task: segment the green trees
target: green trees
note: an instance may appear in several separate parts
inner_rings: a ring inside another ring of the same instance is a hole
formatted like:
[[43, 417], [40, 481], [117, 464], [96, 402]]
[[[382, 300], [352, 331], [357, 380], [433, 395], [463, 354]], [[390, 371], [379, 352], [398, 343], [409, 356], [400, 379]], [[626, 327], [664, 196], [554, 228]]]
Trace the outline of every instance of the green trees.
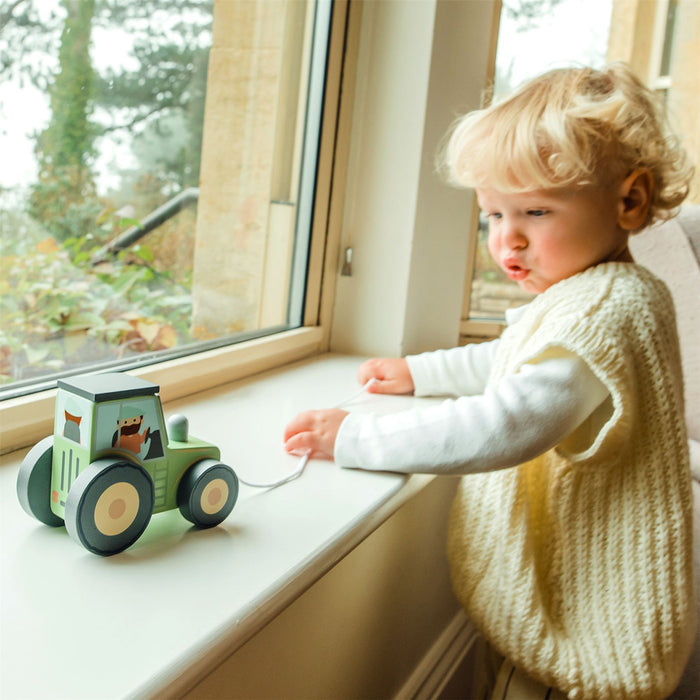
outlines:
[[[137, 3], [121, 3], [108, 0], [59, 0], [65, 13], [58, 50], [58, 69], [52, 79], [35, 71], [30, 77], [36, 82], [46, 80], [50, 97], [51, 117], [48, 127], [37, 137], [38, 183], [33, 187], [29, 212], [45, 224], [57, 241], [87, 234], [97, 214], [112, 203], [100, 201], [95, 182], [94, 161], [99, 143], [111, 138], [130, 151], [138, 166], [130, 171], [116, 173], [123, 182], [112, 194], [117, 209], [134, 196], [146, 174], [146, 212], [162, 203], [162, 199], [183, 188], [198, 184], [207, 62], [211, 34], [212, 0], [191, 0], [176, 5], [162, 0], [147, 0]], [[93, 67], [94, 57], [104, 49], [94, 35], [100, 29], [103, 37], [116, 30], [127, 32], [132, 42], [130, 66], [108, 64], [99, 71]], [[35, 29], [48, 35], [56, 33], [55, 21], [41, 24], [35, 19]], [[153, 199], [153, 179], [159, 183], [160, 195]], [[29, 65], [20, 68], [29, 73]]]
[[89, 231], [90, 225], [101, 208], [97, 200], [91, 164], [94, 158], [95, 127], [91, 122], [94, 75], [90, 54], [91, 27], [95, 4], [94, 0], [62, 0], [66, 15], [61, 36], [58, 56], [59, 68], [54, 81], [49, 89], [51, 117], [48, 127], [39, 135], [36, 149], [39, 169], [38, 180], [31, 194], [29, 211], [33, 217], [43, 222], [50, 233], [58, 240], [63, 241], [83, 231]]
[[[102, 27], [121, 26], [134, 38], [132, 55], [135, 60], [133, 68], [109, 66], [96, 78], [96, 104], [111, 116], [111, 121], [102, 123], [102, 134], [133, 132], [134, 155], [149, 173], [157, 172], [159, 177], [178, 184], [181, 188], [198, 185], [207, 65], [210, 46], [213, 0], [182, 0], [174, 12], [172, 0], [147, 0], [137, 3], [109, 0], [98, 0], [96, 23]], [[171, 148], [173, 136], [178, 139], [178, 147]]]
[[[138, 245], [96, 268], [91, 263], [91, 252], [186, 187], [198, 184], [208, 52], [211, 44], [212, 0], [141, 0], [137, 3], [112, 0], [14, 0], [0, 5], [0, 84], [32, 85], [46, 94], [50, 117], [35, 134], [36, 179], [26, 187], [0, 191], [0, 267], [0, 384], [85, 363], [114, 359], [136, 352], [164, 349], [189, 341], [191, 253], [174, 258], [169, 249], [193, 245], [194, 211], [184, 211]], [[104, 155], [115, 152], [121, 157], [112, 163]]]

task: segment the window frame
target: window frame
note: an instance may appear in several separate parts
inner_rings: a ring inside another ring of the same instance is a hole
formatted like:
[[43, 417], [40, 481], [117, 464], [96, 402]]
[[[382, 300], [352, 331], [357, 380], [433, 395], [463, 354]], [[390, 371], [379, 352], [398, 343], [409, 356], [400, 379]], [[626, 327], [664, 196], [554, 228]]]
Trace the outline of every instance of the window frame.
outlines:
[[[361, 4], [340, 0], [332, 0], [325, 86], [319, 136], [315, 189], [308, 254], [306, 290], [302, 310], [302, 326], [276, 333], [130, 370], [130, 374], [159, 384], [162, 401], [168, 402], [329, 350], [330, 326], [335, 288], [335, 275], [331, 273], [336, 265], [347, 166], [356, 58], [359, 39]], [[28, 446], [52, 432], [56, 388], [0, 401], [0, 455]]]
[[[464, 344], [489, 340], [499, 337], [505, 327], [505, 322], [497, 320], [474, 320], [470, 318], [470, 309], [472, 288], [475, 272], [478, 240], [479, 210], [474, 193], [470, 193], [473, 198], [472, 210], [473, 214], [468, 228], [469, 244], [466, 266], [466, 272], [459, 332], [459, 343]], [[502, 2], [498, 0], [493, 7], [493, 20], [491, 24], [492, 31], [489, 41], [486, 84], [493, 85], [496, 73], [496, 63], [502, 6]]]
[[669, 90], [672, 86], [671, 66], [669, 65], [667, 71], [662, 71], [664, 54], [668, 47], [671, 56], [674, 39], [673, 31], [674, 27], [670, 27], [672, 31], [670, 38], [668, 35], [669, 23], [670, 18], [669, 13], [670, 8], [674, 6], [674, 23], [678, 5], [672, 0], [657, 0], [652, 33], [651, 47], [649, 54], [649, 85], [655, 90], [662, 92]]

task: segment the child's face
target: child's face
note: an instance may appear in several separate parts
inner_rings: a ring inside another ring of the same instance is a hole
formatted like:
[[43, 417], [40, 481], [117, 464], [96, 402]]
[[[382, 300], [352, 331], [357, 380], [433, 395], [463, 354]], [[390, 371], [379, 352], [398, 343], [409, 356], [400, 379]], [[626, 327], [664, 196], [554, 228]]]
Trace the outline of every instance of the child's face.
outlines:
[[541, 293], [554, 284], [599, 263], [616, 260], [631, 260], [627, 246], [628, 232], [618, 225], [619, 196], [613, 191], [599, 187], [589, 187], [578, 189], [538, 190], [522, 193], [504, 193], [489, 189], [476, 189], [479, 205], [489, 218], [489, 251], [501, 268], [527, 292]]

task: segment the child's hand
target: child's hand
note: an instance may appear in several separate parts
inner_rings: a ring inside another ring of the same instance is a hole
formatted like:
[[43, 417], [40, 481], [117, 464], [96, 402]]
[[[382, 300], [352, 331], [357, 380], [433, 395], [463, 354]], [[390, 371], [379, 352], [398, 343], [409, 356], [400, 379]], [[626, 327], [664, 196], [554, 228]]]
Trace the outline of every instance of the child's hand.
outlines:
[[415, 386], [406, 360], [402, 358], [376, 358], [367, 361], [360, 366], [358, 373], [358, 382], [363, 385], [371, 379], [377, 380], [368, 387], [369, 393], [388, 394], [410, 394], [414, 392]]
[[326, 409], [322, 410], [311, 410], [300, 413], [288, 424], [284, 432], [285, 451], [299, 455], [303, 454], [311, 450], [314, 456], [318, 456], [333, 459], [335, 442], [340, 425], [348, 413], [339, 409]]

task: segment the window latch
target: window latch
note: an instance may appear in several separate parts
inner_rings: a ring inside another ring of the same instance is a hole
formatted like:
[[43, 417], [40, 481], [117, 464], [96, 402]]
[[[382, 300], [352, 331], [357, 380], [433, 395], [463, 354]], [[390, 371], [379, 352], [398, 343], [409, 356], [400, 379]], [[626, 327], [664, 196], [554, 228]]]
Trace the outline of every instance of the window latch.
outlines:
[[341, 271], [341, 276], [352, 276], [352, 265], [353, 249], [350, 247], [346, 247], [344, 253], [344, 260]]

